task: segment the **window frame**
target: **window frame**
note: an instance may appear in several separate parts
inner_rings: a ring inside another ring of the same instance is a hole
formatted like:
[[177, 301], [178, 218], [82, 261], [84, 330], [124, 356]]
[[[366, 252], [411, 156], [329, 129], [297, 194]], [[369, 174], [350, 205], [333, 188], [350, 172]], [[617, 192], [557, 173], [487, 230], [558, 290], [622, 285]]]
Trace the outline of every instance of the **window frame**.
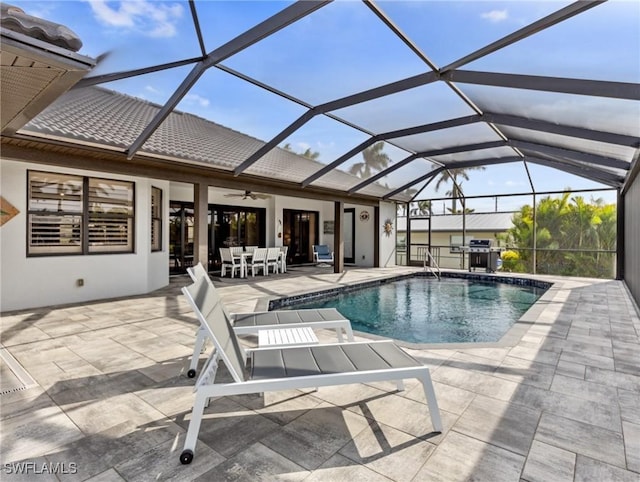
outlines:
[[[35, 257], [76, 256], [114, 254], [130, 254], [135, 253], [136, 209], [136, 183], [132, 181], [57, 172], [28, 169], [27, 173], [26, 190], [27, 203], [26, 228], [26, 257]], [[62, 245], [47, 245], [38, 247], [33, 241], [32, 220], [34, 216], [49, 217], [60, 217], [60, 212], [38, 210], [32, 209], [32, 179], [33, 175], [45, 177], [66, 176], [80, 180], [81, 188], [80, 192], [81, 204], [79, 212], [61, 212], [65, 216], [77, 215], [80, 235], [80, 241], [75, 250], [68, 250]], [[90, 181], [114, 182], [125, 186], [130, 193], [130, 200], [125, 203], [130, 214], [123, 213], [119, 215], [112, 213], [108, 216], [102, 216], [95, 211], [90, 210]], [[101, 247], [102, 245], [90, 242], [90, 224], [97, 218], [104, 217], [108, 219], [126, 219], [127, 231], [127, 244], [125, 249], [116, 249], [112, 246]]]
[[[150, 237], [150, 244], [151, 252], [159, 252], [163, 251], [163, 221], [164, 209], [163, 200], [164, 194], [163, 189], [155, 186], [151, 186], [150, 206], [151, 210]], [[154, 209], [154, 194], [157, 193], [157, 209]], [[154, 232], [156, 232], [155, 237], [157, 243], [154, 243]]]

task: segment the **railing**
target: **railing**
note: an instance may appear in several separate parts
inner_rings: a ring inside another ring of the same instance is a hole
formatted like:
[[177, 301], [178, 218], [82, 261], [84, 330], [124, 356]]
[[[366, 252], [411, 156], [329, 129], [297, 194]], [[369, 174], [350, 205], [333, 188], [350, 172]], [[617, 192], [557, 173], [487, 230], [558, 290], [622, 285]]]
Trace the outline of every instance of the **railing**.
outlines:
[[[502, 254], [502, 271], [511, 272], [532, 273], [550, 275], [573, 276], [609, 279], [615, 278], [616, 268], [616, 251], [612, 250], [578, 249], [557, 248], [553, 249], [539, 248], [535, 250], [535, 258], [533, 249], [529, 248], [506, 247]], [[505, 254], [505, 250], [514, 253], [516, 257]]]
[[[428, 247], [426, 246], [419, 246], [418, 249], [418, 256], [423, 262], [423, 266], [425, 271], [429, 270], [439, 281], [441, 278], [441, 272], [437, 262], [432, 255]], [[432, 262], [434, 266], [430, 266]], [[429, 261], [429, 263], [426, 262]]]
[[[537, 248], [535, 255], [535, 270], [533, 252], [532, 248], [522, 248], [503, 246], [501, 255], [502, 265], [500, 272], [531, 273], [551, 275], [590, 277], [594, 278], [613, 279], [616, 274], [616, 252], [612, 250], [568, 249], [564, 248], [552, 249]], [[421, 253], [426, 249], [440, 269], [468, 269], [468, 256], [462, 252], [456, 252], [449, 246], [431, 246], [424, 244], [412, 243], [403, 255], [403, 262], [408, 253], [410, 263], [401, 262], [397, 264], [423, 265], [427, 255]], [[511, 251], [517, 255], [510, 258], [504, 251]]]

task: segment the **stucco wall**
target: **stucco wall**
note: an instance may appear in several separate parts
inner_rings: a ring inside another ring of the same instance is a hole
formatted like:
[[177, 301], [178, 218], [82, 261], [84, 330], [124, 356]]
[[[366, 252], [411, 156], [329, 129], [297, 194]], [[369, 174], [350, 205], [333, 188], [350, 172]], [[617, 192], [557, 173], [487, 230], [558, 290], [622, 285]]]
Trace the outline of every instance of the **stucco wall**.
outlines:
[[[27, 169], [43, 171], [87, 175], [87, 172], [12, 161], [3, 159], [0, 163], [1, 178], [0, 183], [1, 195], [19, 210], [19, 214], [0, 228], [0, 310], [2, 311], [87, 301], [149, 292], [168, 284], [168, 253], [166, 248], [168, 237], [168, 224], [164, 222], [163, 251], [150, 253], [150, 208], [151, 186], [163, 189], [164, 209], [168, 213], [168, 181], [132, 178], [97, 172], [92, 172], [88, 175], [110, 179], [135, 181], [135, 253], [127, 254], [66, 255], [61, 256], [27, 257]], [[76, 285], [79, 278], [85, 282], [83, 286]]]
[[[397, 232], [396, 219], [396, 203], [382, 202], [380, 204], [380, 248], [379, 252], [380, 262], [380, 267], [391, 267], [396, 265], [396, 236]], [[393, 221], [393, 228], [391, 233], [388, 237], [382, 230], [382, 225], [387, 218]]]
[[640, 174], [635, 178], [630, 188], [625, 194], [624, 200], [625, 208], [625, 231], [624, 235], [625, 243], [624, 279], [637, 304], [640, 305]]

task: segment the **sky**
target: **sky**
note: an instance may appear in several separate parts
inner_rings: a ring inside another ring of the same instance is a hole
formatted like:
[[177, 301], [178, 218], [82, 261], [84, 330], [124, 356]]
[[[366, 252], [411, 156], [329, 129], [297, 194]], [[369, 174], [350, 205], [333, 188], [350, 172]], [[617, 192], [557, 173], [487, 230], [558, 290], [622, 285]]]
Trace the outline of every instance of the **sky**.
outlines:
[[[224, 61], [224, 65], [268, 84], [312, 106], [428, 71], [426, 64], [398, 40], [362, 2], [351, 0], [332, 3]], [[94, 58], [107, 54], [91, 75], [133, 69], [200, 56], [200, 50], [187, 1], [21, 1], [9, 0], [29, 14], [63, 24], [75, 32], [84, 43], [80, 53]], [[640, 83], [640, 1], [611, 1], [462, 67], [471, 70], [633, 82]], [[440, 68], [569, 4], [561, 1], [379, 1], [376, 5]], [[305, 108], [238, 79], [216, 68], [208, 69], [177, 107], [181, 109], [265, 141], [269, 140], [305, 112]], [[484, 110], [511, 111], [555, 122], [640, 136], [640, 103], [636, 102], [465, 85], [459, 88]], [[444, 83], [438, 82], [395, 95], [343, 109], [334, 113], [375, 133], [453, 118], [474, 113]], [[530, 163], [528, 175], [521, 163], [496, 165], [470, 172], [462, 186], [466, 196], [530, 192], [529, 174], [537, 191], [602, 188], [600, 184]], [[195, 1], [204, 39], [205, 51], [209, 52], [286, 7], [290, 2], [262, 1]], [[320, 162], [330, 163], [369, 136], [324, 116], [317, 116], [285, 141], [300, 153], [309, 147], [320, 154]], [[394, 164], [409, 155], [403, 148], [422, 150], [499, 139], [485, 125], [471, 125], [386, 144], [384, 149]], [[191, 70], [192, 65], [110, 83], [102, 86], [162, 105]], [[399, 169], [381, 182], [396, 188], [430, 170], [427, 160]], [[431, 184], [422, 192], [429, 197], [442, 197], [450, 187]], [[495, 210], [495, 200], [476, 201], [479, 210]], [[516, 199], [500, 201], [499, 210], [512, 209]], [[632, 149], [609, 153], [625, 159], [633, 155]], [[598, 154], [601, 146], [584, 143], [582, 147]], [[343, 170], [362, 160], [359, 155], [343, 164]], [[599, 193], [594, 196], [614, 200], [613, 193]]]

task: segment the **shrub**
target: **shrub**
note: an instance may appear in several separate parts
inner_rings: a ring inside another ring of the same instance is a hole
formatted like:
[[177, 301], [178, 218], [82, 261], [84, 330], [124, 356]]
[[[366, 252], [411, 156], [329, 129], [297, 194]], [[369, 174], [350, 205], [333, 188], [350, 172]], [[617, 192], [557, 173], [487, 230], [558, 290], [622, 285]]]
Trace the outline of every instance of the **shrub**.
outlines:
[[508, 272], [519, 271], [519, 265], [520, 257], [518, 253], [514, 251], [508, 250], [501, 253], [502, 265], [502, 270]]

